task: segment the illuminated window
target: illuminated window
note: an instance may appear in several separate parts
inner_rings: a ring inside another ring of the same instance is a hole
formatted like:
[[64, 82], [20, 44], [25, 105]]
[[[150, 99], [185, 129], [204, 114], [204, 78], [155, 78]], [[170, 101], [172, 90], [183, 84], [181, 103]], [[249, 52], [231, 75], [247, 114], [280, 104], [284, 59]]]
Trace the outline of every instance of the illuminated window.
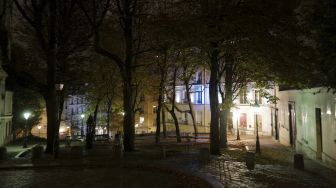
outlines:
[[194, 99], [196, 105], [197, 104], [202, 104], [203, 102], [202, 97], [203, 91], [202, 90], [202, 86], [195, 86], [195, 101]]
[[242, 89], [241, 91], [240, 89], [239, 96], [240, 104], [248, 104], [247, 96], [247, 92], [246, 89]]
[[144, 117], [141, 116], [139, 122], [139, 124], [143, 125], [144, 123]]
[[176, 91], [176, 95], [175, 98], [177, 103], [180, 103], [181, 101], [181, 92], [180, 91]]

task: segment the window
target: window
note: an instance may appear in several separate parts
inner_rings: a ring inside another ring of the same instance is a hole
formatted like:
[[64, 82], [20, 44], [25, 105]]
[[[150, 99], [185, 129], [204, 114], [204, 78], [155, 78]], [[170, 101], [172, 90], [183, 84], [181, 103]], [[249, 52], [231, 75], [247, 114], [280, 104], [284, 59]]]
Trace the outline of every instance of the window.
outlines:
[[175, 99], [176, 103], [181, 103], [181, 91], [176, 91], [176, 94]]
[[195, 101], [194, 99], [196, 105], [197, 104], [202, 104], [203, 103], [202, 96], [203, 91], [202, 90], [202, 86], [195, 86]]
[[247, 92], [246, 89], [242, 89], [241, 91], [240, 89], [239, 96], [240, 104], [248, 104], [247, 96]]
[[142, 125], [144, 124], [144, 117], [142, 115], [139, 120], [139, 124]]
[[261, 94], [259, 90], [255, 90], [255, 102], [259, 104], [262, 104], [262, 98]]

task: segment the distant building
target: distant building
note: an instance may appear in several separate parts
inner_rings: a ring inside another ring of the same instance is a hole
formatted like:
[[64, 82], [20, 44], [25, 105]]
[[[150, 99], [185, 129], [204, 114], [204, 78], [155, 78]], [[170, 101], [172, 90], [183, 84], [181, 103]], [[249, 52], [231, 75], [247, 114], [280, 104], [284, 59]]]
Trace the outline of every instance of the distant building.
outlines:
[[[86, 121], [88, 117], [86, 112], [87, 106], [87, 101], [85, 95], [69, 95], [64, 99], [64, 103], [63, 112], [61, 118], [61, 122], [63, 122], [67, 129], [71, 129], [69, 131], [71, 135], [85, 135], [86, 133]], [[63, 130], [66, 131], [68, 130]]]
[[332, 168], [336, 169], [336, 95], [330, 91], [328, 92], [326, 88], [319, 87], [310, 89], [298, 90], [293, 89], [280, 91], [278, 93], [279, 100], [277, 108], [278, 110], [279, 138], [280, 143], [293, 147], [297, 152], [303, 154], [308, 157], [322, 162]]
[[146, 95], [141, 95], [140, 98], [140, 107], [138, 113], [136, 113], [135, 118], [135, 134], [151, 133], [155, 132], [156, 128], [156, 120], [157, 106], [157, 102], [152, 96]]

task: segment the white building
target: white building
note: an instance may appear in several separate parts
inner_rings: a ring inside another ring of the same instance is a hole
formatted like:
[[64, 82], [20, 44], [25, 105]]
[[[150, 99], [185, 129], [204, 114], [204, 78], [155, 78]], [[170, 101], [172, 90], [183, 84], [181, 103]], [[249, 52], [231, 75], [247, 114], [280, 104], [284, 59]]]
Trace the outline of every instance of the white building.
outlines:
[[68, 95], [64, 100], [64, 104], [62, 116], [61, 118], [61, 122], [63, 122], [65, 126], [64, 131], [68, 131], [72, 135], [85, 135], [86, 131], [86, 124], [87, 116], [86, 112], [87, 106], [87, 101], [85, 97], [85, 95]]
[[[68, 95], [64, 100], [63, 110], [61, 118], [59, 133], [60, 139], [64, 140], [66, 136], [83, 135], [85, 135], [86, 131], [86, 125], [87, 115], [85, 114], [87, 106], [87, 102], [84, 95]], [[46, 138], [47, 136], [47, 121], [46, 108], [41, 115], [41, 119], [38, 125], [37, 125], [33, 127], [31, 132], [33, 135]]]
[[[256, 133], [256, 118], [258, 121], [258, 130], [261, 135], [275, 135], [275, 109], [273, 104], [267, 101], [267, 99], [261, 96], [258, 89], [256, 89], [254, 83], [249, 83], [244, 90], [240, 92], [234, 102], [234, 107], [230, 108], [233, 125], [228, 125], [228, 130], [235, 134], [237, 129], [237, 123], [241, 134], [247, 134], [252, 135]], [[198, 132], [202, 133], [206, 133], [210, 132], [210, 113], [209, 86], [208, 82], [203, 80], [209, 76], [203, 73], [206, 71], [200, 71], [195, 74], [194, 79], [195, 81], [191, 88], [191, 100], [193, 105]], [[192, 123], [191, 115], [188, 113], [184, 113], [176, 112], [177, 117], [180, 125], [181, 132], [193, 133], [194, 129]], [[185, 86], [181, 85], [176, 86], [176, 97], [175, 99], [179, 109], [183, 111], [189, 110], [186, 93]], [[170, 114], [167, 112], [167, 127], [168, 131], [175, 131], [175, 127], [173, 125], [173, 120]], [[271, 95], [275, 95], [275, 89], [267, 89], [266, 91]], [[257, 112], [252, 105], [256, 103], [259, 105]], [[219, 103], [222, 103], [221, 98], [219, 93]]]
[[12, 92], [8, 91], [6, 91], [5, 86], [5, 81], [7, 76], [6, 72], [4, 72], [0, 62], [0, 146], [2, 146], [11, 141], [12, 137], [12, 116]]
[[278, 96], [280, 99], [278, 104], [279, 112], [279, 138], [280, 143], [291, 146], [299, 153], [303, 154], [309, 158], [319, 160], [326, 164], [330, 167], [336, 169], [336, 96], [330, 91], [328, 92], [326, 88], [311, 88], [313, 89], [297, 90], [292, 90], [280, 91]]

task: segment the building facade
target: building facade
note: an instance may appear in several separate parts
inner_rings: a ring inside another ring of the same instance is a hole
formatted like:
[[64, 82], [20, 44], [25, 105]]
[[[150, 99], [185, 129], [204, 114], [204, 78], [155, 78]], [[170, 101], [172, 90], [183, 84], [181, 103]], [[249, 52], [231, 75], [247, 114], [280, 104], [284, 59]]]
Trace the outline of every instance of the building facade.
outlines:
[[[238, 127], [241, 134], [246, 134], [251, 135], [256, 134], [256, 127], [258, 124], [258, 130], [261, 135], [274, 135], [274, 106], [272, 103], [268, 102], [266, 98], [260, 96], [259, 89], [256, 89], [254, 83], [249, 83], [240, 94], [236, 94], [237, 96], [233, 102], [234, 106], [230, 110], [230, 116], [232, 119], [232, 124], [228, 124], [228, 131], [231, 131], [235, 135]], [[196, 126], [199, 133], [210, 133], [210, 120], [211, 113], [210, 109], [209, 88], [209, 84], [205, 83], [193, 84], [191, 88], [191, 100], [194, 110]], [[194, 129], [191, 116], [188, 112], [180, 113], [182, 112], [176, 112], [176, 113], [180, 126], [182, 132], [193, 133]], [[189, 106], [187, 102], [186, 91], [184, 86], [176, 86], [176, 101], [178, 108], [184, 111], [189, 111]], [[175, 129], [173, 120], [171, 115], [167, 112], [167, 125], [168, 131], [174, 131]], [[274, 94], [274, 89], [270, 89], [266, 91], [273, 96]], [[222, 103], [221, 97], [219, 97], [219, 103]], [[252, 106], [257, 103], [258, 107]]]
[[13, 94], [11, 91], [7, 91], [5, 85], [5, 83], [7, 75], [2, 68], [1, 63], [0, 66], [0, 146], [2, 146], [6, 144], [12, 140], [12, 116], [13, 118], [12, 111], [12, 98]]
[[[86, 133], [87, 108], [87, 101], [85, 95], [68, 95], [64, 100], [63, 112], [61, 117], [61, 121], [60, 134], [69, 134], [73, 136], [76, 135], [85, 135]], [[64, 125], [64, 127], [61, 126]]]
[[[234, 95], [238, 96], [234, 100], [234, 106], [230, 109], [232, 121], [232, 123], [228, 125], [228, 130], [234, 134], [237, 134], [237, 128], [239, 128], [240, 134], [245, 134], [252, 135], [256, 134], [256, 127], [258, 124], [258, 130], [261, 135], [274, 135], [277, 133], [275, 123], [275, 117], [276, 109], [274, 105], [261, 95], [260, 90], [256, 88], [255, 83], [248, 83], [240, 92]], [[209, 92], [209, 73], [205, 70], [199, 70], [194, 76], [190, 91], [191, 102], [193, 107], [196, 126], [199, 133], [210, 133], [210, 124], [211, 118]], [[156, 102], [152, 97], [146, 96], [141, 104], [143, 110], [136, 118], [135, 129], [137, 133], [144, 133], [155, 132], [156, 128]], [[186, 90], [185, 86], [180, 83], [175, 87], [175, 100], [177, 107], [183, 112], [175, 111], [179, 123], [180, 131], [183, 133], [194, 133], [194, 128], [192, 118], [188, 111], [189, 107], [187, 99]], [[166, 128], [168, 132], [175, 132], [175, 128], [173, 119], [169, 112], [165, 111]], [[276, 95], [276, 90], [274, 88], [265, 90], [270, 95]], [[256, 109], [253, 105], [257, 103], [259, 105]], [[221, 100], [220, 93], [218, 93], [220, 104]]]
[[313, 89], [297, 90], [291, 90], [279, 91], [278, 113], [279, 135], [279, 139], [280, 143], [293, 147], [299, 153], [301, 153], [312, 159], [321, 161], [330, 167], [336, 169], [336, 95], [324, 88], [311, 88]]

